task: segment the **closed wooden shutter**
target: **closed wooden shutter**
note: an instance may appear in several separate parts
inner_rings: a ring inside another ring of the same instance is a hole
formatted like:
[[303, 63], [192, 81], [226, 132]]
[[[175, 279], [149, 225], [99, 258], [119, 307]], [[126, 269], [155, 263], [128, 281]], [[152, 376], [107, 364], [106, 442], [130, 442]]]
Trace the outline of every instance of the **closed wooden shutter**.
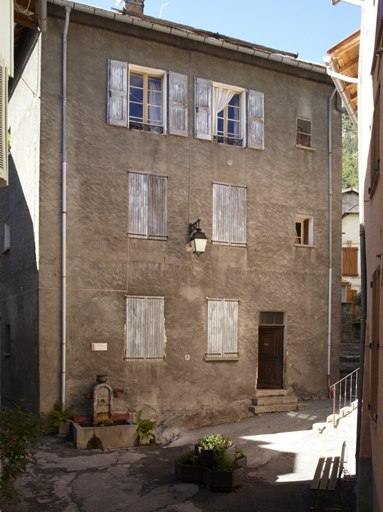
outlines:
[[229, 218], [230, 218], [230, 245], [242, 246], [246, 247], [246, 187], [234, 186], [234, 185], [230, 187], [230, 196], [231, 210]]
[[8, 96], [7, 91], [7, 80], [8, 82], [7, 69], [5, 66], [0, 66], [0, 187], [8, 185], [8, 148], [7, 135], [8, 131], [7, 120]]
[[212, 359], [231, 358], [238, 357], [237, 339], [238, 337], [238, 299], [208, 299], [208, 337], [206, 357]]
[[246, 247], [246, 187], [223, 184], [213, 183], [213, 232], [212, 243], [215, 244], [239, 246]]
[[195, 102], [194, 106], [195, 110], [194, 121], [194, 134], [196, 138], [212, 140], [212, 129], [211, 127], [212, 115], [211, 111], [212, 107], [212, 82], [209, 80], [199, 78], [195, 78], [194, 84], [195, 92]]
[[148, 202], [149, 206], [149, 215], [148, 238], [151, 238], [161, 240], [167, 240], [167, 178], [163, 176], [151, 175], [148, 176], [149, 184], [149, 198]]
[[149, 212], [148, 203], [148, 175], [144, 174], [129, 172], [129, 237], [136, 238], [148, 238], [148, 216]]
[[342, 275], [358, 276], [358, 248], [352, 247], [342, 247]]
[[303, 244], [308, 245], [309, 243], [309, 219], [305, 219], [303, 223]]
[[164, 359], [164, 297], [152, 297], [126, 296], [127, 312], [126, 345], [126, 352], [125, 356], [127, 360], [138, 361], [158, 361]]
[[188, 137], [188, 79], [187, 75], [171, 72], [169, 72], [169, 133], [171, 134], [183, 136]]
[[107, 108], [107, 120], [108, 124], [126, 127], [128, 122], [128, 105], [127, 100], [128, 82], [127, 75], [128, 65], [127, 63], [113, 60], [108, 60], [108, 85]]
[[378, 407], [379, 375], [379, 354], [381, 346], [380, 343], [380, 289], [381, 291], [380, 282], [380, 267], [378, 267], [373, 274], [373, 279], [371, 283], [372, 289], [371, 321], [372, 325], [371, 330], [370, 359], [371, 363], [370, 390], [370, 403], [369, 405], [370, 413], [375, 420], [377, 420]]
[[247, 93], [247, 123], [248, 143], [248, 147], [258, 149], [264, 149], [264, 94], [256, 91], [248, 90]]
[[159, 240], [167, 240], [167, 178], [166, 176], [129, 172], [129, 238], [145, 238]]

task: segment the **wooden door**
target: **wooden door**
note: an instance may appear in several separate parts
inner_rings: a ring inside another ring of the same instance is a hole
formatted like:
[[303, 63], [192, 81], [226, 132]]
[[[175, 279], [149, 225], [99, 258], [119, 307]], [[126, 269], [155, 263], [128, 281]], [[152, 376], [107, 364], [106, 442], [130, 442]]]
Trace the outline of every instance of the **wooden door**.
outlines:
[[270, 327], [259, 327], [259, 334], [258, 367], [258, 376], [257, 389], [283, 389], [283, 326], [272, 326]]

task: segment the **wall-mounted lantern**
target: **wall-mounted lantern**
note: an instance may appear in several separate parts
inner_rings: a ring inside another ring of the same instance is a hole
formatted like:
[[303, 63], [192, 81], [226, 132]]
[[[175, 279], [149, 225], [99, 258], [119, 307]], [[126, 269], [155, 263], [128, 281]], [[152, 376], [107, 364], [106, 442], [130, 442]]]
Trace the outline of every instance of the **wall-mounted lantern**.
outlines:
[[189, 225], [189, 231], [190, 241], [193, 253], [197, 253], [198, 258], [200, 254], [205, 252], [207, 242], [207, 238], [205, 234], [200, 227], [200, 218], [194, 223]]

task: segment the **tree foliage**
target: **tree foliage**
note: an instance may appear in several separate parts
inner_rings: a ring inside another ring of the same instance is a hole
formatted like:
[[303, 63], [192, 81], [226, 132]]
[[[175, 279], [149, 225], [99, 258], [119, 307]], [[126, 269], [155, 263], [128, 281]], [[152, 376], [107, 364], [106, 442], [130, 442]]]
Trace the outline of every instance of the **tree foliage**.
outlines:
[[15, 405], [11, 408], [5, 407], [1, 407], [0, 416], [0, 458], [2, 467], [0, 481], [0, 501], [2, 505], [6, 505], [15, 504], [21, 500], [18, 498], [19, 494], [14, 487], [15, 481], [20, 474], [25, 471], [29, 464], [37, 465], [37, 459], [33, 452], [41, 446], [41, 442], [40, 437], [46, 433], [46, 421], [42, 418], [36, 418], [32, 413], [24, 413], [18, 405]]
[[342, 187], [343, 189], [351, 187], [358, 189], [359, 188], [358, 175], [358, 138], [357, 131], [345, 107], [343, 107], [342, 122]]

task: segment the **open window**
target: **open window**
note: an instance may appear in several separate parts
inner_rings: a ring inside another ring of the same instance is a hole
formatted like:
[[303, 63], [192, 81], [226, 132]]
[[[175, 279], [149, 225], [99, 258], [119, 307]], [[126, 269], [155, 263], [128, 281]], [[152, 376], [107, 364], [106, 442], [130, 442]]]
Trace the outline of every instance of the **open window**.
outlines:
[[313, 218], [301, 215], [296, 215], [295, 222], [295, 245], [300, 246], [313, 246]]
[[310, 120], [299, 118], [297, 118], [297, 138], [296, 142], [297, 146], [308, 147], [313, 147], [312, 142], [312, 123]]

